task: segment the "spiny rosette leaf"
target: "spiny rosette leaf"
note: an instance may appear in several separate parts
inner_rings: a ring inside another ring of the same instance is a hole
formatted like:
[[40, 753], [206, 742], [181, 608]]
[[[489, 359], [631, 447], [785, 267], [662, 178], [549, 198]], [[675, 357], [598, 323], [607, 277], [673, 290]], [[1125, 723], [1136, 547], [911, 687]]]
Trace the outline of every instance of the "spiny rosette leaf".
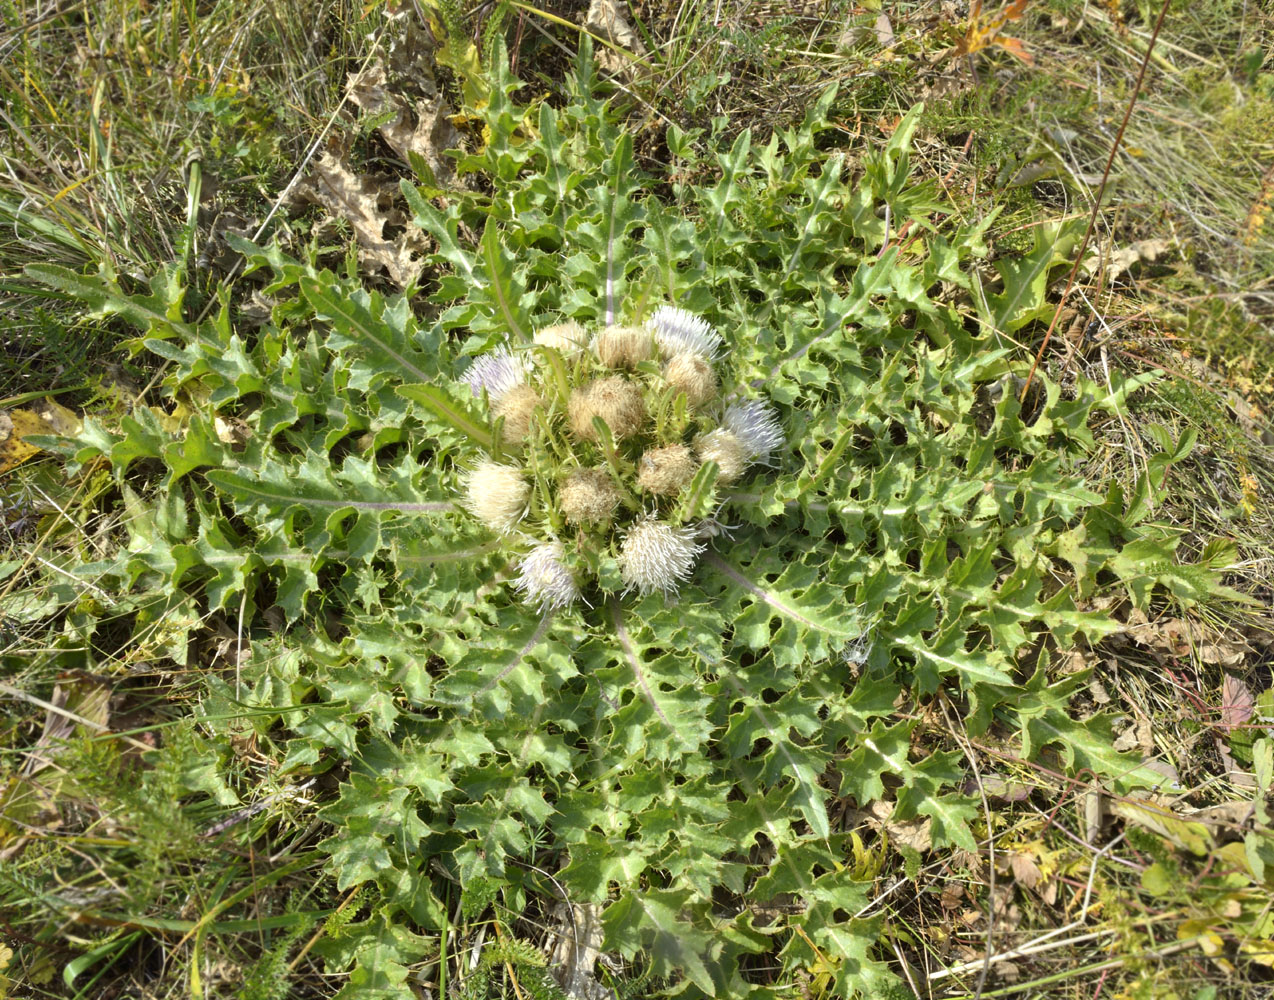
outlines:
[[460, 376], [475, 397], [485, 401], [493, 453], [475, 456], [463, 475], [464, 507], [485, 527], [502, 535], [518, 570], [514, 588], [527, 603], [544, 611], [560, 611], [593, 595], [615, 591], [673, 598], [690, 576], [730, 506], [730, 496], [717, 497], [716, 486], [738, 482], [754, 467], [775, 464], [787, 440], [777, 410], [730, 378], [723, 338], [706, 320], [683, 309], [664, 305], [645, 320], [589, 328], [575, 321], [541, 327], [527, 348], [504, 343], [474, 358]]
[[[135, 619], [124, 663], [145, 655], [195, 662], [209, 644], [186, 641], [210, 619], [235, 632], [233, 670], [207, 669], [201, 723], [226, 740], [226, 759], [240, 760], [245, 730], [279, 775], [329, 774], [325, 871], [342, 890], [364, 883], [371, 913], [320, 943], [333, 973], [355, 967], [350, 982], [433, 962], [455, 933], [454, 912], [535, 913], [539, 901], [603, 906], [604, 951], [636, 957], [682, 996], [771, 996], [776, 983], [821, 980], [826, 996], [889, 996], [893, 955], [909, 938], [881, 901], [893, 880], [873, 883], [893, 840], [846, 821], [883, 804], [895, 822], [925, 823], [933, 851], [984, 846], [980, 804], [965, 792], [960, 742], [929, 722], [938, 707], [964, 713], [964, 728], [1072, 773], [1090, 769], [1122, 792], [1160, 779], [1135, 756], [1113, 750], [1107, 719], [1075, 717], [1083, 675], [1058, 676], [1049, 652], [1098, 641], [1118, 625], [1093, 600], [1197, 599], [1217, 584], [1212, 566], [1180, 567], [1176, 535], [1149, 524], [1149, 502], [1183, 448], [1150, 459], [1153, 476], [1130, 491], [1084, 484], [1095, 424], [1121, 409], [1146, 376], [1061, 385], [1039, 373], [1040, 397], [1018, 400], [1024, 368], [1002, 336], [1022, 326], [1010, 287], [978, 304], [973, 259], [985, 255], [985, 225], [940, 218], [934, 187], [908, 181], [905, 149], [919, 119], [909, 114], [852, 185], [828, 132], [834, 90], [768, 144], [668, 129], [669, 176], [646, 176], [582, 57], [577, 97], [564, 109], [515, 107], [516, 85], [497, 56], [480, 151], [463, 155], [458, 168], [487, 177], [491, 193], [402, 188], [416, 220], [437, 246], [429, 297], [381, 296], [276, 248], [243, 247], [269, 301], [268, 319], [238, 323], [230, 306], [194, 328], [100, 280], [40, 269], [34, 274], [144, 326], [150, 349], [170, 362], [164, 392], [113, 425], [92, 420], [65, 450], [71, 471], [97, 468], [124, 487], [120, 547], [80, 564], [58, 549], [48, 585], [73, 612], [71, 667]], [[40, 615], [19, 605], [17, 588], [0, 612]], [[1052, 249], [1033, 264], [1047, 280]]]

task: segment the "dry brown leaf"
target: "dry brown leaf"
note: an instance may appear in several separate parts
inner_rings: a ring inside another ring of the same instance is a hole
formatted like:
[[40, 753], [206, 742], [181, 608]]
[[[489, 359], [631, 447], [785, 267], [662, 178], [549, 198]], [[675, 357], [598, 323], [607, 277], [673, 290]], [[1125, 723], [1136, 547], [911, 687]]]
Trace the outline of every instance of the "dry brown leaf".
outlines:
[[111, 689], [103, 680], [84, 671], [62, 676], [54, 685], [40, 738], [25, 756], [22, 773], [29, 777], [48, 767], [78, 729], [81, 735], [96, 736], [108, 728]]
[[1244, 643], [1239, 643], [1224, 639], [1216, 639], [1200, 643], [1197, 648], [1197, 652], [1201, 661], [1207, 664], [1224, 667], [1232, 667], [1240, 665], [1245, 661], [1251, 649]]
[[[449, 120], [450, 109], [439, 95], [434, 73], [436, 66], [434, 38], [417, 16], [418, 6], [404, 5], [387, 14], [385, 26], [377, 42], [381, 56], [347, 79], [346, 89], [349, 100], [374, 122], [385, 142], [403, 160], [421, 162], [432, 172], [435, 183], [445, 186], [456, 182], [453, 162], [442, 155], [446, 150], [460, 146], [460, 136]], [[400, 206], [397, 179], [355, 174], [341, 151], [328, 150], [313, 166], [309, 177], [293, 196], [295, 201], [319, 203], [335, 216], [346, 220], [355, 232], [361, 261], [382, 268], [391, 280], [402, 288], [420, 276], [428, 243], [424, 233], [411, 224]], [[393, 235], [386, 236], [386, 227], [393, 227]]]
[[[1106, 280], [1111, 283], [1126, 273], [1135, 265], [1142, 262], [1153, 263], [1170, 250], [1173, 244], [1168, 239], [1148, 239], [1133, 243], [1124, 248], [1112, 251], [1105, 259]], [[1102, 262], [1100, 254], [1094, 253], [1085, 260], [1085, 270], [1091, 274], [1095, 272], [1098, 265]]]
[[214, 419], [214, 427], [217, 437], [222, 443], [230, 445], [233, 451], [242, 451], [252, 436], [251, 429], [247, 423], [238, 417], [225, 417], [218, 415]]
[[1139, 717], [1118, 736], [1114, 743], [1114, 748], [1122, 752], [1134, 749], [1139, 749], [1144, 753], [1152, 753], [1155, 749], [1152, 725], [1147, 718]]
[[1274, 431], [1271, 427], [1268, 418], [1260, 408], [1235, 389], [1224, 390], [1226, 400], [1243, 432], [1258, 439], [1267, 444], [1274, 444]]
[[[354, 231], [358, 244], [360, 261], [382, 267], [392, 281], [403, 288], [417, 278], [423, 267], [423, 256], [428, 250], [424, 234], [414, 226], [407, 225], [407, 218], [395, 205], [397, 186], [391, 182], [383, 182], [371, 176], [355, 174], [343, 157], [328, 151], [313, 164], [309, 181], [298, 186], [294, 199], [318, 203], [336, 216], [346, 220]], [[403, 227], [401, 234], [394, 238], [386, 238], [385, 226]]]
[[869, 826], [875, 829], [883, 829], [892, 844], [896, 847], [907, 847], [923, 853], [932, 849], [930, 818], [895, 821], [891, 819], [896, 806], [892, 803], [877, 800], [871, 803], [865, 818]]
[[1252, 717], [1255, 710], [1255, 697], [1245, 683], [1236, 677], [1227, 673], [1223, 679], [1221, 702], [1221, 722], [1224, 727], [1230, 728], [1245, 725]]
[[438, 186], [450, 186], [456, 181], [453, 161], [442, 156], [446, 150], [460, 148], [461, 135], [451, 122], [451, 111], [441, 100], [431, 102], [416, 102], [414, 112], [414, 125], [409, 114], [403, 109], [395, 120], [379, 129], [389, 146], [410, 163], [412, 154], [419, 156], [429, 167]]
[[428, 98], [437, 95], [435, 72], [436, 62], [434, 37], [424, 23], [416, 16], [419, 10], [418, 4], [402, 4], [397, 11], [387, 14], [385, 32], [381, 37], [382, 45], [387, 41], [385, 63], [392, 83], [398, 91]]
[[1213, 742], [1224, 769], [1226, 778], [1236, 787], [1253, 788], [1257, 786], [1256, 778], [1253, 774], [1242, 767], [1232, 754], [1228, 740], [1215, 736]]
[[575, 1000], [601, 1000], [610, 996], [609, 991], [595, 978], [595, 967], [601, 955], [603, 936], [600, 906], [591, 903], [579, 904], [559, 902], [553, 911], [557, 927], [557, 934], [549, 953], [549, 967], [567, 995]]
[[1091, 656], [1080, 650], [1070, 650], [1056, 654], [1057, 668], [1061, 675], [1066, 676], [1083, 671], [1090, 666]]
[[1047, 848], [1042, 842], [1023, 842], [996, 854], [997, 871], [1009, 876], [1021, 887], [1032, 891], [1050, 905], [1056, 899], [1058, 883], [1051, 870], [1056, 866], [1047, 860], [1048, 855]]
[[1233, 667], [1243, 663], [1251, 649], [1245, 642], [1207, 634], [1201, 626], [1189, 620], [1173, 618], [1152, 622], [1130, 623], [1123, 633], [1126, 637], [1149, 650], [1161, 664], [1173, 659], [1189, 658], [1193, 654], [1203, 663], [1224, 667]]
[[260, 327], [270, 320], [276, 301], [268, 298], [258, 289], [253, 289], [247, 300], [240, 305], [239, 312], [240, 320], [253, 328]]
[[1022, 968], [1017, 964], [1010, 961], [1001, 961], [995, 964], [995, 970], [998, 977], [1005, 982], [1009, 984], [1015, 983], [1022, 977]]
[[980, 781], [976, 776], [969, 776], [961, 787], [965, 795], [974, 795], [980, 791], [989, 799], [997, 799], [1009, 802], [1025, 801], [1030, 796], [1031, 786], [993, 774], [983, 774]]
[[1015, 902], [1015, 890], [1011, 885], [998, 884], [991, 894], [993, 910], [997, 927], [1003, 930], [1011, 930], [1020, 925], [1022, 916], [1021, 910]]
[[1180, 776], [1176, 767], [1164, 759], [1157, 757], [1145, 757], [1142, 762], [1141, 766], [1162, 775], [1165, 781], [1162, 787], [1168, 787], [1176, 789], [1180, 789]]
[[1084, 839], [1087, 844], [1094, 844], [1101, 832], [1105, 817], [1103, 797], [1099, 789], [1094, 787], [1086, 790], [1083, 794], [1084, 832]]
[[453, 162], [443, 156], [445, 150], [460, 147], [461, 136], [450, 120], [451, 110], [441, 98], [407, 100], [391, 86], [384, 64], [370, 64], [361, 74], [351, 76], [346, 90], [351, 101], [370, 117], [390, 116], [377, 129], [387, 144], [405, 161], [410, 162], [413, 154], [423, 159], [430, 169], [438, 185], [445, 187], [453, 182], [455, 175]]
[[1198, 809], [1189, 814], [1191, 819], [1237, 830], [1245, 828], [1255, 815], [1255, 804], [1251, 799], [1224, 802]]
[[1007, 862], [1009, 869], [1015, 880], [1026, 888], [1033, 889], [1042, 881], [1043, 874], [1035, 860], [1027, 853], [1013, 851], [1008, 854]]
[[591, 0], [584, 24], [584, 29], [624, 51], [619, 52], [608, 46], [598, 46], [596, 59], [603, 69], [614, 74], [629, 74], [635, 62], [626, 52], [643, 58], [647, 52], [640, 38], [630, 25], [619, 2], [615, 0]]
[[888, 15], [882, 12], [877, 17], [873, 26], [874, 35], [877, 43], [882, 49], [886, 49], [895, 44], [896, 38], [892, 24]]
[[1094, 677], [1089, 680], [1089, 691], [1095, 702], [1099, 705], [1104, 705], [1110, 703], [1111, 697], [1105, 686], [1100, 679]]

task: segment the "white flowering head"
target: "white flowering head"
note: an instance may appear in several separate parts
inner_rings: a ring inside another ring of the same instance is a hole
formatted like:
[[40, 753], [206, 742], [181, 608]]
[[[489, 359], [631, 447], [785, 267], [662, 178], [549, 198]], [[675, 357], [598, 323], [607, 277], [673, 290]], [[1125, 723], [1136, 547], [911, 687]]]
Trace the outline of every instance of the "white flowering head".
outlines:
[[577, 356], [589, 343], [589, 335], [581, 324], [573, 320], [542, 328], [534, 334], [533, 340], [535, 344], [557, 350], [566, 358]]
[[462, 502], [465, 508], [486, 527], [501, 534], [509, 534], [527, 512], [531, 486], [519, 468], [487, 460], [470, 469], [465, 477], [465, 494]]
[[485, 389], [491, 405], [495, 405], [513, 389], [527, 382], [528, 373], [527, 360], [525, 354], [516, 354], [506, 347], [501, 347], [475, 359], [464, 376], [474, 396], [481, 396]]
[[706, 321], [683, 309], [665, 305], [659, 307], [648, 320], [647, 324], [663, 357], [670, 358], [680, 354], [693, 354], [712, 359], [719, 357], [723, 344], [723, 338]]
[[620, 546], [619, 561], [621, 576], [629, 590], [635, 590], [643, 596], [658, 591], [670, 596], [689, 577], [704, 546], [696, 540], [696, 531], [689, 527], [675, 527], [649, 515], [631, 525]]
[[750, 461], [766, 462], [771, 454], [784, 446], [785, 436], [774, 409], [762, 401], [744, 401], [734, 403], [727, 407], [723, 421], [723, 427], [737, 437], [746, 450]]
[[521, 560], [518, 577], [514, 585], [527, 602], [536, 606], [545, 613], [563, 610], [580, 598], [580, 591], [573, 574], [565, 563], [565, 548], [559, 540], [538, 544]]

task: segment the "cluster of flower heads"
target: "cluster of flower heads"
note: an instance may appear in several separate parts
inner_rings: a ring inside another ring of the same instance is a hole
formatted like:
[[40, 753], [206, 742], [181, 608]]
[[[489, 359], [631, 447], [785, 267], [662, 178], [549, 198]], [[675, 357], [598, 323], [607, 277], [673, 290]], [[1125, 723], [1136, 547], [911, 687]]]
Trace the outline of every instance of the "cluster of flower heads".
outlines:
[[514, 585], [527, 602], [548, 613], [585, 599], [580, 576], [612, 553], [627, 592], [673, 594], [693, 572], [708, 532], [702, 524], [686, 523], [679, 501], [704, 463], [716, 463], [716, 485], [738, 482], [750, 466], [767, 463], [786, 441], [775, 411], [758, 400], [723, 400], [717, 366], [724, 354], [723, 338], [705, 320], [677, 307], [660, 306], [643, 325], [610, 325], [591, 334], [576, 321], [541, 328], [526, 351], [501, 347], [475, 359], [464, 376], [474, 396], [485, 399], [493, 429], [498, 429], [499, 456], [479, 459], [465, 472], [463, 505], [488, 529], [509, 537], [522, 552]]

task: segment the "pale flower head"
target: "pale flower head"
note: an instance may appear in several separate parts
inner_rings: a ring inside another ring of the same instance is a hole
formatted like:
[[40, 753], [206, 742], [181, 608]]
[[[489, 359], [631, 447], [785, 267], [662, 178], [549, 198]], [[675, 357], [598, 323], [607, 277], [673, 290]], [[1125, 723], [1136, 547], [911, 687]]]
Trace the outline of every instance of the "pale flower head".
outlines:
[[581, 440], [596, 441], [597, 435], [592, 422], [594, 417], [600, 417], [609, 428], [616, 441], [631, 436], [640, 430], [646, 418], [645, 398], [640, 384], [620, 376], [609, 376], [594, 380], [572, 391], [568, 407], [568, 421], [575, 436]]
[[619, 325], [612, 325], [604, 328], [597, 333], [593, 340], [593, 348], [602, 364], [611, 369], [632, 368], [641, 362], [651, 359], [653, 351], [652, 334], [648, 328]]
[[465, 477], [465, 494], [462, 504], [474, 517], [491, 530], [504, 534], [510, 533], [527, 512], [531, 486], [520, 469], [486, 460], [469, 470]]
[[750, 461], [766, 462], [771, 454], [785, 445], [785, 436], [775, 411], [769, 404], [759, 401], [735, 402], [726, 408], [722, 426], [736, 436], [746, 449]]
[[565, 357], [572, 357], [580, 353], [589, 342], [589, 337], [583, 326], [574, 320], [545, 327], [535, 333], [533, 339], [535, 344], [557, 350]]
[[686, 353], [698, 355], [711, 359], [719, 356], [723, 346], [723, 339], [706, 321], [683, 309], [665, 305], [659, 307], [647, 321], [647, 326], [653, 333], [657, 344], [663, 357], [667, 358]]
[[697, 541], [694, 528], [673, 526], [649, 515], [630, 526], [620, 547], [619, 562], [621, 576], [629, 590], [636, 590], [642, 596], [658, 591], [668, 595], [675, 593], [681, 583], [689, 577], [704, 546]]
[[742, 476], [750, 461], [750, 455], [744, 442], [733, 432], [723, 428], [717, 428], [696, 438], [694, 444], [696, 454], [702, 463], [713, 462], [718, 466], [717, 482], [728, 484], [736, 481]]
[[542, 406], [542, 401], [534, 389], [528, 384], [521, 384], [513, 387], [492, 403], [491, 414], [492, 418], [504, 418], [503, 432], [505, 441], [513, 445], [521, 444], [529, 436], [536, 408]]
[[567, 522], [571, 524], [599, 524], [608, 522], [623, 497], [609, 472], [602, 468], [581, 468], [573, 471], [567, 476], [558, 494], [559, 506]]
[[716, 397], [718, 385], [715, 372], [710, 361], [702, 355], [689, 353], [680, 353], [675, 355], [667, 362], [664, 373], [667, 383], [675, 390], [685, 394], [689, 407], [694, 408], [702, 406]]
[[525, 600], [545, 613], [563, 610], [580, 598], [580, 591], [573, 575], [565, 563], [565, 550], [561, 541], [555, 541], [538, 544], [520, 561], [518, 577], [514, 583], [515, 588], [523, 594]]
[[643, 492], [672, 497], [676, 497], [695, 475], [698, 465], [689, 447], [683, 444], [675, 444], [645, 451], [638, 463], [638, 486]]
[[502, 346], [475, 359], [466, 372], [464, 377], [475, 397], [480, 397], [485, 389], [492, 406], [514, 388], [527, 382], [528, 373], [527, 360], [525, 354], [516, 354], [506, 347]]

